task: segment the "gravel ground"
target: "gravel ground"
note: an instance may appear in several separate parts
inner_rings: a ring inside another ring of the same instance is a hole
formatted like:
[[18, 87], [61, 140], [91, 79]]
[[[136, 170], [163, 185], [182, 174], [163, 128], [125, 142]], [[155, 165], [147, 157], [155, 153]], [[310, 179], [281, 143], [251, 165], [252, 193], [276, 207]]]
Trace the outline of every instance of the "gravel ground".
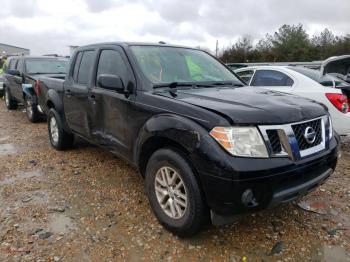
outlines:
[[342, 148], [342, 157], [334, 174], [328, 182], [310, 195], [297, 202], [248, 216], [241, 221], [229, 226], [219, 227], [209, 227], [197, 236], [187, 239], [180, 239], [165, 231], [157, 222], [150, 210], [143, 186], [143, 180], [123, 161], [109, 153], [79, 140], [73, 149], [65, 152], [57, 152], [49, 146], [46, 123], [32, 124], [28, 122], [22, 109], [10, 112], [6, 110], [4, 102], [0, 100], [0, 261], [250, 261], [350, 261], [350, 152], [350, 139], [343, 139]]

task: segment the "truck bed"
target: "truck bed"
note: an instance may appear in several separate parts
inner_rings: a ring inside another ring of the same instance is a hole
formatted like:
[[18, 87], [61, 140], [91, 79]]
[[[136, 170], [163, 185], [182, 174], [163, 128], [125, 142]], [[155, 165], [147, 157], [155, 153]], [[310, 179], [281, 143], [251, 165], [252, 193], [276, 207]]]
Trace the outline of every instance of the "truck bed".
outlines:
[[38, 97], [38, 102], [43, 111], [47, 114], [49, 110], [47, 103], [48, 97], [48, 93], [51, 89], [58, 93], [58, 94], [62, 99], [63, 91], [63, 84], [65, 80], [65, 75], [56, 75], [52, 76], [44, 76], [40, 78], [39, 79], [39, 85], [37, 93]]

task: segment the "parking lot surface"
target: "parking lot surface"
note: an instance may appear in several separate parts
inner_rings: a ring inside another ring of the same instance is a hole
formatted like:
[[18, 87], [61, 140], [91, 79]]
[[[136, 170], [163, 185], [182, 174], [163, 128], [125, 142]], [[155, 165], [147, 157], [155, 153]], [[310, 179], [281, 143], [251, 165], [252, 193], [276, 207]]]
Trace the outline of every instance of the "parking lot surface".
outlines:
[[152, 214], [143, 187], [143, 181], [138, 175], [126, 162], [103, 150], [80, 140], [77, 141], [73, 149], [63, 152], [54, 151], [49, 145], [46, 123], [34, 124], [29, 123], [22, 109], [7, 112], [4, 102], [0, 99], [0, 261], [350, 261], [350, 139], [346, 138], [342, 139], [342, 155], [336, 171], [326, 184], [308, 196], [293, 203], [247, 216], [232, 225], [221, 227], [209, 227], [195, 237], [183, 239], [174, 236], [163, 229]]

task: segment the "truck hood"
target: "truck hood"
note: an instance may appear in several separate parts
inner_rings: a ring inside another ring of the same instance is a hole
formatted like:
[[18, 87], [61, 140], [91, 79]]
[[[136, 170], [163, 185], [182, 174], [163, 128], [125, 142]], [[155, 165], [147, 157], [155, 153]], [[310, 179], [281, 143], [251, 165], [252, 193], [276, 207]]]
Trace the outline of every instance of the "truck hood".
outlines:
[[238, 124], [282, 124], [302, 121], [312, 119], [327, 114], [325, 108], [320, 104], [314, 101], [299, 97], [283, 93], [268, 90], [261, 88], [244, 87], [236, 88], [228, 88], [179, 89], [171, 92], [164, 91], [158, 94], [190, 104], [201, 107], [221, 115], [231, 122]]

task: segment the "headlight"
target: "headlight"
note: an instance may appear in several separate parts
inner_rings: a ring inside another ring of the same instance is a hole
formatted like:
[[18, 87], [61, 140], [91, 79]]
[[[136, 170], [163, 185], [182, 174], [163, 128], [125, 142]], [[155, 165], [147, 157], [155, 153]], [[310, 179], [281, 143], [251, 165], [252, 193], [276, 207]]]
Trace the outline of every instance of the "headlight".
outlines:
[[332, 121], [330, 116], [328, 116], [329, 122], [329, 140], [331, 140], [333, 136], [333, 130]]
[[223, 147], [233, 156], [252, 157], [263, 158], [267, 158], [268, 156], [267, 150], [264, 142], [259, 132], [256, 127], [216, 127], [211, 130], [210, 135]]

